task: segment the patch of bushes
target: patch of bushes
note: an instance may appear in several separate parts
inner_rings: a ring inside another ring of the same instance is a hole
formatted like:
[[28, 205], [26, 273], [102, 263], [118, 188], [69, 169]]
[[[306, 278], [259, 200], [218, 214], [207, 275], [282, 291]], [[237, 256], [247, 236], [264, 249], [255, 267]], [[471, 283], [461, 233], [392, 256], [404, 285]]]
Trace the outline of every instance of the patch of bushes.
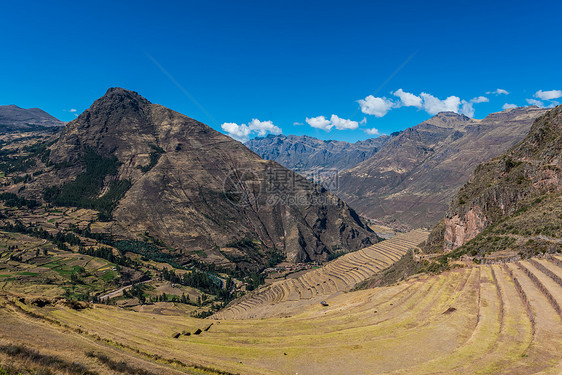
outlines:
[[10, 173], [25, 172], [36, 165], [35, 160], [29, 157], [18, 157], [14, 158], [6, 157], [2, 157], [0, 160], [0, 170], [8, 174]]
[[327, 260], [330, 261], [331, 261], [340, 257], [348, 253], [345, 251], [341, 251], [341, 250], [339, 251], [335, 251], [328, 254]]
[[286, 258], [285, 254], [281, 251], [275, 248], [265, 249], [260, 241], [248, 238], [243, 238], [243, 239], [226, 244], [226, 247], [236, 248], [245, 254], [242, 256], [233, 256], [227, 253], [222, 254], [230, 261], [234, 263], [241, 264], [248, 263], [248, 268], [259, 268], [262, 270], [268, 267], [272, 267], [284, 261]]
[[267, 258], [267, 266], [269, 267], [273, 267], [282, 262], [286, 260], [286, 255], [282, 252], [276, 249], [271, 250], [266, 252]]
[[8, 223], [0, 228], [9, 232], [27, 234], [37, 238], [45, 239], [56, 244], [59, 249], [69, 251], [71, 250], [67, 244], [72, 245], [80, 245], [81, 243], [80, 239], [72, 233], [59, 231], [57, 234], [53, 235], [47, 231], [38, 226], [29, 225], [29, 226], [24, 225], [20, 220], [16, 220], [14, 224]]
[[138, 254], [148, 259], [153, 260], [157, 262], [167, 263], [171, 265], [176, 268], [183, 268], [176, 260], [175, 256], [171, 254], [162, 252], [158, 247], [151, 243], [139, 241], [125, 240], [121, 240], [113, 243], [113, 246], [123, 253], [130, 252]]
[[[11, 155], [17, 152], [17, 150], [4, 150], [0, 151], [0, 170], [8, 174], [11, 173], [25, 172], [36, 165], [36, 158], [38, 158], [45, 163], [48, 159], [49, 151], [47, 148], [50, 143], [44, 142], [38, 142], [32, 145], [23, 147], [22, 150], [27, 153], [27, 155], [21, 156], [16, 156], [12, 157]], [[14, 180], [18, 179], [18, 182], [22, 182], [21, 177], [16, 177]]]
[[27, 199], [19, 196], [13, 193], [6, 192], [0, 194], [0, 200], [5, 202], [6, 206], [19, 208], [26, 207], [30, 209], [36, 208], [41, 205], [35, 200], [31, 199]]
[[163, 153], [165, 153], [164, 149], [158, 146], [153, 144], [149, 144], [149, 145], [153, 150], [149, 155], [150, 159], [149, 164], [145, 166], [138, 166], [137, 168], [141, 170], [144, 174], [145, 173], [151, 170], [157, 163], [160, 157]]
[[79, 249], [79, 253], [107, 260], [112, 263], [123, 266], [134, 266], [136, 263], [121, 254], [117, 255], [114, 254], [112, 249], [108, 247], [103, 247], [96, 249], [92, 247], [86, 248], [82, 246]]
[[100, 220], [107, 220], [111, 219], [111, 213], [119, 201], [130, 187], [132, 182], [125, 180], [112, 181], [107, 192], [103, 196], [98, 197], [99, 193], [104, 185], [104, 181], [107, 176], [111, 176], [117, 174], [117, 169], [120, 163], [115, 156], [109, 157], [104, 157], [89, 149], [83, 154], [83, 161], [86, 167], [85, 171], [77, 176], [74, 181], [65, 184], [61, 186], [52, 187], [45, 189], [43, 196], [46, 201], [59, 206], [67, 206], [94, 209], [100, 211]]

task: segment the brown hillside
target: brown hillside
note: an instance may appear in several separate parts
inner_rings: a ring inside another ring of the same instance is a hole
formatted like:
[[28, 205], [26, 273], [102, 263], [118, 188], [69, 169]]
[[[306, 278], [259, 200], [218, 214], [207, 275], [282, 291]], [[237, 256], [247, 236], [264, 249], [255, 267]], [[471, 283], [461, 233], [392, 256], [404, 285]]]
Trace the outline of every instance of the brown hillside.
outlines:
[[[86, 204], [95, 207], [103, 205], [108, 212], [112, 209], [113, 223], [110, 231], [118, 238], [139, 239], [139, 234], [147, 234], [163, 242], [179, 258], [197, 255], [202, 261], [220, 263], [264, 264], [273, 252], [282, 252], [292, 261], [323, 260], [333, 251], [358, 249], [379, 241], [378, 237], [366, 227], [356, 213], [334, 195], [274, 162], [263, 160], [240, 143], [195, 120], [157, 104], [153, 104], [136, 93], [119, 88], [113, 88], [67, 126], [55, 143], [51, 145], [47, 171], [26, 185], [26, 194], [40, 195], [45, 188], [52, 187], [46, 197], [59, 205]], [[101, 165], [106, 165], [106, 173], [92, 191], [85, 192], [78, 187], [91, 185], [86, 176], [99, 176]], [[95, 161], [88, 165], [88, 158]]]
[[478, 164], [502, 153], [519, 141], [527, 134], [534, 119], [543, 114], [546, 110], [533, 107], [512, 109], [492, 114], [481, 120], [471, 119], [465, 116], [452, 113], [441, 113], [418, 125], [407, 129], [384, 144], [375, 155], [342, 174], [340, 178], [338, 194], [360, 213], [373, 218], [396, 221], [414, 226], [427, 226], [435, 224], [444, 214], [452, 197], [469, 178], [472, 171]]

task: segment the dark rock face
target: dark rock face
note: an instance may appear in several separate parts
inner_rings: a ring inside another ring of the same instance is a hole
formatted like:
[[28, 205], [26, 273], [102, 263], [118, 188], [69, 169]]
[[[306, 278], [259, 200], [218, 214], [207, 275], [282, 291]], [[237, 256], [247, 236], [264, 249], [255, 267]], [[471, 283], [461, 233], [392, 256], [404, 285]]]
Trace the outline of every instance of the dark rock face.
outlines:
[[354, 143], [333, 140], [325, 141], [310, 136], [278, 135], [269, 135], [262, 138], [256, 138], [246, 142], [246, 146], [266, 160], [273, 160], [286, 167], [306, 176], [314, 177], [316, 173], [328, 169], [344, 170], [352, 167], [374, 155], [391, 137], [384, 135], [380, 137]]
[[46, 112], [38, 108], [24, 109], [14, 105], [8, 105], [4, 106], [0, 106], [0, 133], [19, 131], [32, 131], [41, 128], [60, 127], [64, 125], [63, 122], [50, 115]]
[[384, 144], [375, 155], [352, 168], [340, 174], [338, 194], [360, 213], [369, 217], [402, 223], [415, 227], [433, 225], [444, 215], [451, 199], [459, 188], [468, 180], [473, 169], [480, 163], [500, 154], [525, 137], [535, 119], [547, 111], [536, 107], [512, 109], [490, 115], [484, 119], [477, 120], [453, 113], [441, 113], [422, 123], [404, 131]]
[[378, 238], [346, 204], [334, 195], [273, 161], [265, 161], [240, 143], [195, 120], [157, 104], [151, 103], [134, 92], [118, 88], [112, 88], [76, 119], [67, 125], [57, 142], [51, 146], [50, 161], [67, 166], [56, 171], [61, 181], [72, 179], [80, 170], [80, 156], [89, 149], [102, 156], [116, 156], [120, 163], [118, 172], [112, 179], [131, 180], [131, 186], [113, 213], [115, 223], [112, 229], [116, 236], [134, 239], [141, 233], [147, 232], [183, 254], [200, 254], [203, 261], [226, 264], [232, 262], [258, 263], [264, 260], [266, 252], [275, 249], [286, 254], [290, 261], [325, 260], [329, 253], [338, 250], [355, 250], [376, 242]]

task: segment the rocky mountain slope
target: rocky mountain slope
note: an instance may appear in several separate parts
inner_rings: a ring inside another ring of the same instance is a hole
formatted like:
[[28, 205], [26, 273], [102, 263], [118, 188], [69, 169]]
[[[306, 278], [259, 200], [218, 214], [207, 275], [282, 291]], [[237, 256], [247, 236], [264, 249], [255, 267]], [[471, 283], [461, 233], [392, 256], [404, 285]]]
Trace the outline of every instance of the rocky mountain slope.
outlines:
[[260, 137], [247, 141], [245, 145], [266, 160], [272, 160], [305, 176], [315, 177], [317, 173], [327, 170], [344, 170], [352, 167], [374, 155], [391, 137], [386, 135], [354, 143], [332, 140], [321, 140], [310, 136], [280, 135], [269, 135], [265, 137]]
[[169, 248], [170, 253], [181, 261], [183, 257], [196, 257], [201, 261], [222, 264], [265, 264], [282, 253], [291, 261], [325, 260], [331, 252], [355, 250], [377, 242], [378, 238], [345, 203], [331, 193], [272, 161], [265, 161], [240, 143], [195, 120], [157, 104], [153, 104], [136, 93], [119, 88], [112, 88], [76, 119], [68, 124], [55, 142], [40, 155], [46, 171], [25, 184], [24, 194], [37, 197], [42, 194], [45, 200], [55, 205], [76, 206], [98, 209], [106, 221], [112, 216], [111, 231], [117, 238], [138, 239], [142, 236], [155, 239]]
[[59, 127], [64, 125], [64, 123], [39, 108], [33, 108], [27, 109], [21, 108], [15, 105], [4, 105], [0, 107], [0, 133], [35, 130], [45, 127]]
[[451, 251], [463, 246], [464, 252], [474, 256], [501, 250], [515, 249], [528, 255], [549, 251], [562, 251], [562, 106], [558, 106], [537, 119], [526, 137], [502, 155], [478, 166], [469, 182], [464, 185], [453, 199], [445, 218], [432, 232], [428, 245], [428, 251]]
[[511, 109], [492, 114], [481, 120], [473, 119], [454, 113], [441, 113], [418, 125], [407, 129], [384, 144], [375, 155], [352, 168], [340, 174], [337, 194], [363, 215], [389, 222], [397, 221], [414, 227], [433, 225], [443, 216], [453, 195], [469, 178], [474, 167], [480, 163], [502, 153], [525, 136], [529, 130], [534, 119], [546, 111], [537, 107]]

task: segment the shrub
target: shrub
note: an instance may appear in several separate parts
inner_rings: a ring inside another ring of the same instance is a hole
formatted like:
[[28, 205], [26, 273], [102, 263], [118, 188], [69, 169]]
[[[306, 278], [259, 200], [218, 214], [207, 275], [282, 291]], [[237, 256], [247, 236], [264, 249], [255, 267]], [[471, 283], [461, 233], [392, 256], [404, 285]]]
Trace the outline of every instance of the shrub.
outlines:
[[129, 188], [131, 184], [129, 180], [124, 180], [112, 181], [107, 192], [102, 196], [98, 198], [99, 193], [103, 187], [104, 181], [106, 177], [116, 174], [119, 163], [115, 156], [109, 157], [104, 157], [91, 150], [87, 150], [83, 156], [83, 161], [86, 166], [86, 170], [77, 176], [74, 181], [70, 182], [58, 187], [51, 187], [44, 190], [43, 196], [45, 200], [56, 205], [86, 208], [94, 209], [100, 211], [100, 219], [107, 220], [111, 218], [111, 213], [118, 202]]

